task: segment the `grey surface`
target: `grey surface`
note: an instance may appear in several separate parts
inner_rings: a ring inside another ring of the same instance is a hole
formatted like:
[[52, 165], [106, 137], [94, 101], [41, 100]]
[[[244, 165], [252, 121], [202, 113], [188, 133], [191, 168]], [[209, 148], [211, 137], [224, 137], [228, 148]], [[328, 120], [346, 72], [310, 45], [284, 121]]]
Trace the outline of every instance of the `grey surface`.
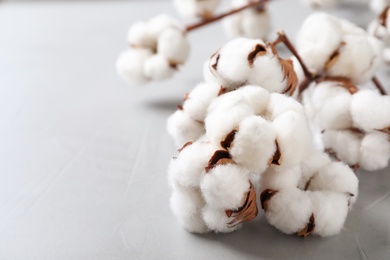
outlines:
[[[359, 172], [360, 196], [346, 223], [346, 227], [340, 235], [325, 239], [310, 237], [303, 239], [283, 234], [267, 224], [261, 212], [255, 221], [247, 224], [240, 231], [225, 235], [191, 235], [178, 225], [169, 208], [168, 201], [170, 192], [166, 180], [166, 168], [176, 149], [165, 130], [165, 119], [174, 111], [182, 96], [201, 79], [201, 63], [226, 40], [217, 24], [195, 32], [190, 36], [193, 46], [192, 57], [181, 73], [172, 80], [139, 88], [128, 87], [117, 77], [114, 67], [116, 56], [126, 48], [125, 36], [128, 26], [137, 19], [150, 17], [162, 12], [174, 13], [169, 3], [153, 3], [109, 2], [51, 3], [0, 4], [0, 259], [267, 259], [390, 259], [390, 169], [372, 173]], [[288, 33], [293, 35], [308, 12], [292, 1], [280, 1], [270, 4], [276, 28], [285, 28]], [[363, 25], [372, 17], [363, 6], [353, 7], [345, 4], [337, 14], [349, 17]], [[386, 83], [390, 83], [389, 68], [383, 68], [379, 77]]]

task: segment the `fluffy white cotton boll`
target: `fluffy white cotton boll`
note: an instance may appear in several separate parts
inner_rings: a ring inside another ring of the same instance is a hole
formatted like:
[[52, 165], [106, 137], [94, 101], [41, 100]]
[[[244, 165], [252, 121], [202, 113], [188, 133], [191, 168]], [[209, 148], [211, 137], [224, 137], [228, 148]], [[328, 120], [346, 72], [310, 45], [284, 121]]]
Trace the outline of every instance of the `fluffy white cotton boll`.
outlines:
[[334, 51], [340, 47], [342, 40], [343, 32], [337, 19], [325, 13], [315, 13], [306, 18], [298, 33], [297, 40], [297, 48], [302, 58], [309, 67], [317, 72], [321, 72], [323, 70], [324, 66]]
[[274, 167], [284, 169], [294, 166], [300, 163], [307, 155], [312, 146], [312, 139], [310, 130], [306, 120], [305, 116], [293, 111], [285, 113], [278, 117], [273, 121], [273, 125], [276, 132], [276, 137], [278, 144], [281, 156], [279, 161], [280, 165], [271, 164], [271, 166]]
[[301, 172], [302, 176], [300, 181], [299, 188], [303, 189], [305, 188], [307, 183], [313, 175], [317, 173], [320, 169], [331, 163], [331, 160], [328, 154], [325, 153], [320, 150], [314, 149], [313, 149], [308, 153], [309, 155], [302, 161], [301, 166]]
[[228, 223], [233, 220], [233, 217], [230, 218], [226, 216], [225, 210], [217, 208], [214, 208], [210, 206], [206, 206], [203, 210], [203, 218], [205, 222], [209, 229], [214, 231], [215, 232], [227, 233], [232, 232], [241, 228], [242, 224], [237, 225], [233, 227], [229, 227]]
[[176, 143], [177, 147], [181, 147], [186, 143], [190, 141], [196, 141], [199, 137], [205, 133], [204, 124], [193, 119], [187, 114], [182, 110], [178, 110], [168, 118], [167, 123], [167, 130]]
[[382, 12], [389, 4], [390, 6], [390, 0], [370, 0], [369, 7], [370, 5], [371, 10], [378, 14]]
[[230, 16], [224, 18], [223, 23], [224, 30], [227, 35], [231, 38], [243, 37], [257, 39], [265, 39], [269, 33], [271, 29], [270, 16], [266, 10], [262, 10], [260, 11], [254, 8], [251, 8]]
[[267, 108], [266, 117], [270, 119], [271, 120], [273, 120], [278, 117], [284, 113], [292, 111], [296, 112], [302, 115], [304, 115], [304, 109], [302, 105], [297, 101], [292, 98], [287, 96], [283, 94], [275, 93], [271, 93], [270, 96]]
[[[387, 28], [387, 27], [384, 26], [380, 24], [378, 20], [373, 20], [369, 25], [367, 29], [368, 33], [373, 36], [379, 39], [384, 42], [387, 46], [390, 44], [390, 34]], [[389, 26], [390, 20], [388, 18], [386, 26]]]
[[141, 21], [134, 23], [130, 28], [127, 37], [129, 43], [134, 47], [143, 47], [151, 49], [156, 49], [156, 46], [157, 42], [155, 38], [151, 36], [149, 32], [149, 28], [147, 23], [142, 21]]
[[203, 78], [205, 82], [215, 83], [216, 84], [220, 85], [220, 84], [218, 80], [212, 73], [210, 69], [209, 64], [210, 60], [207, 60], [203, 65]]
[[338, 193], [330, 192], [311, 192], [309, 195], [312, 201], [313, 207], [313, 211], [315, 227], [313, 233], [325, 237], [335, 235], [339, 233], [343, 227], [348, 213], [348, 195]]
[[323, 134], [324, 146], [332, 150], [336, 153], [338, 158], [342, 161], [350, 165], [356, 165], [359, 161], [359, 151], [361, 143], [362, 138], [362, 134], [358, 133], [348, 130], [326, 130]]
[[169, 181], [173, 187], [177, 183], [182, 186], [189, 187], [199, 187], [201, 180], [205, 174], [205, 168], [208, 164], [209, 159], [211, 158], [215, 151], [215, 147], [213, 147], [210, 143], [202, 142], [196, 142], [186, 147], [178, 154], [177, 158], [172, 159], [168, 171]]
[[247, 193], [250, 188], [249, 177], [249, 173], [246, 169], [234, 164], [226, 164], [224, 165], [217, 165], [204, 176], [200, 186], [202, 194], [206, 202], [212, 207], [226, 210], [231, 209], [237, 209], [244, 204]]
[[342, 87], [339, 87], [337, 82], [322, 82], [313, 87], [314, 89], [312, 99], [316, 107], [316, 113], [314, 116], [313, 120], [317, 126], [321, 129], [340, 129], [352, 127], [352, 118], [350, 112], [350, 107], [352, 96], [348, 90]]
[[152, 18], [148, 21], [148, 29], [149, 33], [154, 39], [158, 39], [160, 36], [166, 29], [171, 28], [175, 28], [183, 32], [184, 32], [184, 27], [180, 24], [181, 23], [169, 15], [163, 14], [158, 15]]
[[[305, 75], [302, 67], [298, 60], [295, 56], [292, 56], [288, 59], [292, 60], [293, 63], [293, 67], [298, 79], [298, 86], [302, 83], [305, 78]], [[299, 92], [297, 89], [294, 94], [300, 93]]]
[[203, 17], [207, 17], [211, 15], [215, 10], [218, 6], [219, 2], [219, 0], [174, 0], [173, 2], [176, 8], [180, 15], [184, 17], [192, 18], [200, 16]]
[[364, 170], [374, 171], [386, 168], [388, 165], [390, 157], [390, 143], [388, 139], [388, 135], [384, 133], [377, 132], [373, 132], [365, 135], [362, 141], [360, 151], [360, 157], [359, 164]]
[[263, 113], [266, 109], [270, 99], [270, 95], [268, 91], [265, 89], [261, 87], [257, 86], [252, 86], [248, 85], [240, 88], [231, 93], [230, 95], [233, 95], [242, 97], [245, 101], [253, 110], [254, 114], [259, 114]]
[[276, 133], [271, 123], [258, 116], [250, 116], [240, 123], [238, 132], [236, 132], [234, 139], [229, 151], [233, 159], [237, 164], [249, 169], [256, 174], [261, 174], [268, 166], [269, 161], [273, 156], [276, 150], [276, 146], [275, 142], [276, 138]]
[[263, 190], [267, 189], [276, 190], [281, 190], [286, 188], [297, 187], [301, 177], [302, 173], [300, 166], [296, 166], [288, 169], [283, 170], [279, 170], [274, 168], [268, 168], [265, 173], [261, 175], [260, 184], [260, 189]]
[[355, 83], [362, 83], [372, 78], [374, 75], [377, 68], [381, 63], [382, 44], [378, 39], [365, 35], [345, 35], [343, 38], [344, 45], [339, 48], [339, 54], [332, 63], [326, 69], [326, 73], [331, 76], [341, 76], [349, 78]]
[[173, 28], [168, 28], [162, 32], [158, 39], [158, 44], [157, 49], [158, 53], [168, 59], [171, 63], [176, 64], [180, 64], [185, 62], [189, 54], [190, 49], [190, 45], [185, 33], [177, 29]]
[[174, 190], [171, 196], [170, 201], [170, 206], [174, 215], [178, 218], [179, 222], [184, 228], [190, 232], [201, 233], [205, 233], [209, 231], [208, 228], [203, 219], [202, 212], [205, 203], [202, 198], [199, 190], [195, 189], [182, 189], [178, 190]]
[[277, 228], [283, 232], [289, 234], [295, 233], [305, 228], [312, 214], [312, 204], [310, 198], [305, 192], [300, 190], [296, 188], [290, 188], [286, 189], [283, 189], [279, 191], [272, 196], [267, 203], [267, 210], [265, 211], [265, 215], [269, 223]]
[[300, 0], [303, 5], [308, 6], [312, 8], [330, 8], [336, 6], [338, 3], [339, 5], [340, 0]]
[[238, 106], [222, 111], [217, 111], [212, 113], [207, 116], [205, 121], [206, 133], [212, 142], [218, 144], [233, 130], [237, 128], [242, 120], [247, 117], [253, 115], [253, 110], [247, 105]]
[[341, 162], [333, 162], [328, 164], [319, 170], [317, 174], [315, 174], [308, 185], [308, 189], [314, 191], [326, 191], [326, 190], [350, 195], [349, 201], [352, 206], [356, 200], [358, 193], [358, 179], [355, 174], [350, 167]]
[[383, 52], [383, 57], [384, 61], [388, 64], [390, 63], [390, 48], [385, 48]]
[[175, 68], [171, 66], [166, 58], [161, 55], [157, 54], [158, 55], [154, 55], [146, 60], [144, 66], [145, 75], [149, 78], [153, 80], [163, 80], [172, 77], [175, 72]]
[[183, 105], [183, 109], [194, 119], [200, 121], [204, 121], [206, 116], [207, 110], [211, 102], [217, 97], [221, 87], [218, 84], [209, 82], [204, 82], [197, 85], [188, 95]]
[[148, 49], [140, 48], [131, 48], [119, 55], [116, 63], [116, 67], [119, 74], [123, 79], [130, 83], [140, 84], [144, 84], [148, 82], [149, 78], [145, 75], [144, 70], [144, 62], [154, 54]]
[[338, 21], [345, 35], [346, 34], [354, 34], [367, 35], [367, 33], [365, 29], [359, 27], [353, 23], [345, 19], [338, 19]]
[[386, 128], [390, 126], [390, 96], [386, 95], [384, 96], [378, 93], [368, 89], [363, 89], [354, 94], [352, 98], [351, 105], [351, 112], [354, 124], [358, 127], [366, 131], [378, 130]]
[[251, 67], [248, 59], [248, 55], [256, 49], [256, 45], [260, 45], [265, 47], [266, 45], [262, 40], [258, 40], [242, 38], [237, 38], [232, 40], [226, 44], [216, 53], [211, 57], [209, 65], [211, 71], [214, 75], [219, 81], [221, 85], [229, 89], [233, 89], [244, 84], [248, 81], [251, 71]]

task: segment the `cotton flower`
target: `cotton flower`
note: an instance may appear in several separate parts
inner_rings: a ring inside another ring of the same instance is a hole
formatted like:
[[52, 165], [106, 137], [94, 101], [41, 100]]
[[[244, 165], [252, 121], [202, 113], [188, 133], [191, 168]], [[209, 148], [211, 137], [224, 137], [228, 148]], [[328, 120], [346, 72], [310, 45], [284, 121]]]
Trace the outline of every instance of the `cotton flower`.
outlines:
[[219, 2], [219, 0], [173, 0], [173, 2], [176, 8], [180, 15], [187, 18], [201, 17], [206, 18], [211, 17], [214, 12], [218, 6]]
[[[266, 39], [271, 27], [269, 14], [265, 8], [254, 7], [242, 11], [237, 13], [233, 15], [227, 16], [223, 21], [223, 27], [227, 35], [232, 38], [243, 37], [257, 39]], [[231, 5], [235, 8], [238, 8], [250, 2], [249, 0], [233, 0]]]
[[127, 39], [130, 45], [130, 49], [121, 54], [117, 61], [117, 68], [118, 72], [127, 82], [141, 85], [153, 80], [163, 80], [172, 77], [180, 65], [184, 64], [189, 54], [189, 44], [184, 27], [176, 20], [166, 15], [159, 15], [146, 22], [136, 22], [129, 30]]

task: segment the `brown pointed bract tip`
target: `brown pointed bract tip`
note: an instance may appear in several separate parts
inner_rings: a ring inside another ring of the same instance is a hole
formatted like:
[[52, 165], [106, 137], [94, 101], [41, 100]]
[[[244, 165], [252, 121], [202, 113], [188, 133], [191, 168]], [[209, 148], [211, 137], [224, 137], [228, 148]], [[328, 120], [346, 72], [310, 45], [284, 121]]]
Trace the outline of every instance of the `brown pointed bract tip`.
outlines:
[[183, 110], [183, 106], [181, 105], [177, 105], [177, 107], [179, 110]]
[[268, 207], [268, 202], [278, 191], [273, 190], [269, 189], [266, 189], [261, 193], [260, 198], [261, 206], [264, 211], [267, 211]]
[[346, 44], [345, 42], [341, 42], [339, 47], [331, 54], [328, 60], [325, 64], [325, 69], [327, 70], [331, 68], [336, 62], [338, 59], [340, 55], [340, 51], [342, 47]]
[[309, 235], [314, 231], [315, 227], [315, 220], [314, 213], [313, 213], [310, 218], [305, 228], [304, 228], [296, 233], [298, 235], [296, 236], [305, 237]]
[[253, 219], [257, 216], [258, 212], [258, 210], [256, 202], [256, 193], [254, 188], [251, 182], [250, 181], [250, 186], [249, 190], [246, 195], [246, 198], [244, 203], [239, 209], [235, 210], [226, 210], [225, 213], [227, 217], [234, 217], [234, 219], [228, 223], [227, 224], [229, 228], [233, 228], [238, 225], [242, 223], [247, 222]]
[[387, 7], [383, 10], [379, 16], [378, 20], [379, 24], [385, 27], [386, 28], [387, 28], [387, 24], [388, 12], [390, 8], [390, 6]]
[[277, 140], [275, 140], [276, 150], [272, 159], [271, 164], [280, 165], [281, 165], [282, 160], [282, 156], [279, 145]]
[[218, 96], [220, 96], [230, 91], [226, 90], [228, 89], [226, 88], [222, 86], [221, 85], [219, 92], [218, 91]]
[[248, 55], [247, 59], [250, 66], [252, 66], [257, 56], [262, 56], [266, 54], [267, 52], [266, 48], [265, 46], [260, 44], [256, 44], [253, 51], [251, 51]]
[[217, 150], [210, 159], [207, 166], [205, 168], [206, 173], [208, 172], [216, 166], [216, 165], [221, 164], [233, 163], [233, 161], [228, 151], [224, 150]]
[[297, 87], [298, 83], [298, 78], [296, 72], [295, 72], [292, 60], [289, 59], [285, 60], [280, 58], [279, 61], [282, 67], [284, 76], [283, 81], [287, 79], [286, 89], [282, 92], [285, 94], [287, 94], [291, 97], [294, 93]]
[[194, 142], [190, 141], [186, 143], [179, 149], [178, 148], [178, 153], [182, 152], [186, 147], [193, 144], [193, 143]]
[[233, 143], [235, 136], [237, 132], [237, 129], [232, 130], [227, 136], [226, 136], [224, 140], [220, 143], [223, 148], [228, 149], [230, 148], [232, 143]]
[[212, 66], [213, 69], [216, 70], [217, 70], [218, 64], [220, 58], [220, 54], [217, 54], [216, 60], [214, 64]]

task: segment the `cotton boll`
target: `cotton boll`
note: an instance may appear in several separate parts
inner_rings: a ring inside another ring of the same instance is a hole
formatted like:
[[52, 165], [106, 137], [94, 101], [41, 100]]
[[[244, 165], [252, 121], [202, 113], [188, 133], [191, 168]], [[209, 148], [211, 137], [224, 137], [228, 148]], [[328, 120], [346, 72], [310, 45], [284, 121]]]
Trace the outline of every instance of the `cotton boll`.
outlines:
[[345, 35], [346, 34], [354, 34], [367, 35], [367, 33], [365, 29], [359, 27], [353, 23], [345, 19], [338, 19], [338, 21]]
[[266, 117], [272, 120], [287, 112], [293, 111], [298, 113], [304, 115], [304, 110], [302, 105], [297, 101], [285, 95], [277, 93], [272, 93], [270, 96], [269, 102], [267, 108]]
[[242, 30], [242, 19], [243, 17], [242, 12], [241, 12], [225, 17], [222, 21], [223, 28], [225, 33], [229, 38], [233, 39], [239, 37], [245, 37]]
[[216, 84], [220, 85], [219, 81], [218, 80], [212, 73], [209, 67], [209, 60], [207, 60], [203, 65], [203, 78], [205, 82], [215, 83]]
[[325, 153], [320, 150], [314, 149], [313, 149], [308, 153], [308, 157], [307, 157], [302, 161], [301, 165], [302, 177], [300, 181], [299, 187], [303, 190], [306, 186], [306, 185], [312, 176], [317, 173], [320, 169], [331, 163], [331, 160], [328, 154]]
[[359, 161], [359, 151], [362, 138], [362, 134], [358, 133], [348, 130], [326, 130], [323, 134], [323, 138], [325, 147], [330, 149], [336, 153], [338, 158], [342, 161], [350, 165], [356, 165]]
[[182, 189], [173, 191], [170, 200], [170, 206], [174, 214], [178, 219], [180, 223], [184, 228], [190, 232], [199, 233], [205, 233], [209, 231], [208, 228], [203, 219], [202, 210], [204, 206], [204, 202], [198, 189]]
[[254, 114], [259, 114], [264, 113], [265, 109], [266, 109], [270, 99], [270, 95], [268, 91], [265, 89], [261, 87], [257, 86], [252, 86], [249, 85], [242, 87], [234, 91], [234, 93], [228, 94], [242, 97], [245, 101], [253, 110]]
[[130, 48], [119, 56], [116, 63], [116, 67], [119, 74], [123, 79], [130, 83], [140, 84], [144, 84], [149, 81], [148, 77], [144, 74], [144, 63], [147, 59], [153, 55], [149, 49], [137, 48]]
[[360, 151], [359, 161], [359, 165], [365, 170], [374, 171], [386, 168], [388, 165], [390, 157], [390, 142], [387, 135], [383, 133], [377, 132], [373, 132], [365, 135], [362, 141]]
[[214, 208], [210, 206], [206, 206], [203, 210], [203, 218], [205, 222], [209, 229], [214, 231], [216, 232], [227, 233], [232, 232], [241, 228], [242, 224], [237, 225], [233, 227], [230, 227], [229, 222], [233, 220], [232, 216], [231, 218], [230, 218], [226, 216], [225, 210], [221, 209]]
[[379, 130], [386, 128], [390, 126], [390, 95], [383, 96], [378, 93], [368, 89], [364, 89], [354, 94], [351, 103], [351, 112], [354, 124], [358, 127], [366, 131], [371, 131], [375, 129]]
[[370, 0], [369, 7], [370, 5], [371, 10], [378, 14], [382, 12], [389, 4], [390, 6], [390, 0]]
[[281, 190], [286, 188], [297, 187], [302, 176], [301, 166], [296, 166], [287, 169], [279, 170], [271, 167], [267, 169], [265, 173], [261, 175], [260, 184], [260, 189], [263, 190], [267, 189], [276, 190]]
[[194, 141], [198, 139], [202, 135], [205, 133], [204, 124], [200, 122], [194, 120], [187, 114], [182, 110], [178, 110], [168, 118], [167, 123], [167, 130], [176, 143], [177, 147], [181, 147], [186, 143], [190, 141]]
[[127, 38], [129, 43], [133, 46], [136, 47], [143, 47], [151, 49], [151, 50], [156, 49], [156, 39], [152, 37], [149, 33], [148, 23], [140, 21], [133, 24], [130, 29], [129, 29]]
[[[293, 67], [298, 79], [298, 86], [304, 81], [305, 77], [305, 75], [302, 67], [298, 60], [295, 56], [292, 56], [288, 59], [292, 60], [293, 64]], [[297, 89], [294, 94], [298, 94], [299, 93], [298, 89]]]
[[320, 73], [323, 70], [324, 66], [334, 51], [338, 49], [342, 41], [343, 32], [337, 19], [325, 13], [315, 13], [307, 17], [298, 33], [297, 42], [297, 49], [305, 63], [312, 69]]
[[180, 64], [186, 61], [189, 54], [190, 49], [190, 45], [185, 33], [177, 29], [173, 28], [168, 28], [163, 31], [160, 35], [158, 39], [158, 44], [157, 49], [159, 54], [160, 54], [169, 60], [173, 64]]
[[276, 167], [282, 169], [286, 169], [295, 165], [299, 164], [308, 153], [311, 148], [312, 144], [311, 133], [309, 128], [307, 124], [305, 116], [293, 111], [285, 113], [278, 117], [273, 121], [273, 125], [276, 131], [276, 137], [281, 156], [280, 155], [279, 164], [281, 165], [271, 165], [272, 167]]
[[158, 39], [160, 36], [166, 29], [171, 28], [175, 28], [179, 30], [184, 31], [184, 29], [180, 22], [168, 15], [164, 14], [160, 14], [160, 15], [154, 17], [148, 21], [148, 27], [149, 33], [154, 39]]
[[244, 84], [248, 82], [249, 75], [251, 72], [251, 64], [248, 60], [248, 55], [256, 50], [256, 46], [263, 46], [264, 49], [266, 45], [262, 40], [255, 40], [243, 38], [236, 38], [226, 44], [216, 53], [211, 57], [209, 65], [211, 71], [219, 81], [221, 85], [231, 90]]
[[358, 180], [354, 172], [350, 168], [350, 167], [341, 162], [333, 162], [328, 164], [319, 170], [317, 174], [313, 176], [308, 186], [308, 189], [314, 191], [325, 191], [327, 190], [350, 195], [349, 201], [352, 206], [356, 200], [358, 193]]
[[217, 97], [220, 90], [220, 86], [218, 84], [205, 82], [206, 83], [201, 83], [196, 86], [188, 95], [183, 105], [183, 109], [194, 119], [200, 121], [204, 121], [206, 116], [207, 110], [211, 102]]
[[222, 209], [237, 209], [244, 204], [247, 193], [250, 187], [249, 178], [249, 172], [240, 166], [233, 164], [226, 164], [224, 165], [217, 165], [203, 177], [200, 187], [205, 200], [211, 207]]
[[[384, 26], [380, 24], [378, 20], [373, 20], [369, 25], [367, 29], [368, 33], [373, 36], [379, 39], [385, 43], [387, 45], [389, 45], [390, 43], [390, 34], [387, 28], [387, 27]], [[387, 20], [390, 21], [390, 19]]]
[[146, 60], [144, 66], [145, 75], [149, 78], [153, 80], [163, 80], [172, 77], [175, 72], [175, 68], [171, 66], [166, 58], [158, 54], [154, 55]]
[[309, 195], [312, 201], [313, 207], [313, 213], [315, 220], [315, 227], [313, 233], [325, 237], [335, 235], [339, 233], [343, 227], [348, 213], [348, 204], [347, 195], [338, 193], [330, 192], [311, 192]]
[[178, 155], [176, 159], [172, 159], [169, 169], [169, 177], [170, 183], [177, 183], [183, 186], [188, 187], [199, 187], [201, 180], [205, 174], [205, 168], [208, 164], [209, 160], [215, 152], [215, 148], [210, 143], [200, 142], [195, 142], [185, 147]]
[[173, 0], [174, 4], [178, 12], [184, 17], [192, 18], [195, 17], [199, 16], [206, 17], [210, 16], [215, 10], [219, 4], [219, 0]]
[[238, 164], [248, 169], [257, 174], [261, 174], [268, 166], [269, 161], [276, 151], [276, 146], [275, 142], [276, 138], [276, 133], [271, 123], [258, 116], [250, 116], [242, 121], [239, 126], [239, 130], [235, 135], [234, 139], [229, 151], [234, 161]]
[[286, 189], [283, 189], [279, 191], [272, 196], [267, 203], [267, 210], [265, 211], [265, 215], [269, 223], [274, 226], [281, 231], [285, 233], [290, 234], [295, 233], [305, 228], [312, 214], [312, 205], [310, 197], [305, 194], [305, 192], [300, 190], [296, 188], [290, 188]]
[[330, 8], [336, 6], [341, 1], [337, 0], [300, 0], [303, 5], [308, 6], [312, 8]]

